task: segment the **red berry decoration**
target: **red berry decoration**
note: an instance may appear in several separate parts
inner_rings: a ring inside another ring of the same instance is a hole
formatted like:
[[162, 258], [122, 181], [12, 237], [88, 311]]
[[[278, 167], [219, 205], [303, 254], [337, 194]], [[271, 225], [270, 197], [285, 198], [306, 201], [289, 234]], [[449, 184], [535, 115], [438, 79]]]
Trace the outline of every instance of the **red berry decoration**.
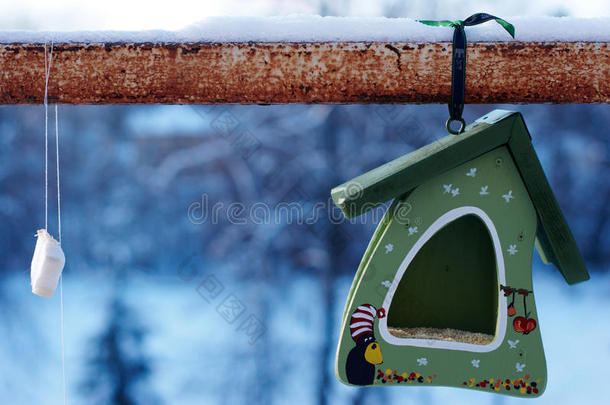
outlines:
[[381, 308], [377, 310], [377, 317], [380, 319], [384, 318], [386, 315], [386, 310], [383, 308]]
[[518, 333], [528, 334], [536, 328], [536, 323], [535, 319], [531, 318], [526, 318], [521, 316], [517, 316], [513, 321], [513, 326], [514, 330]]
[[514, 316], [516, 313], [517, 312], [515, 307], [511, 305], [510, 307], [509, 305], [507, 312], [510, 317]]

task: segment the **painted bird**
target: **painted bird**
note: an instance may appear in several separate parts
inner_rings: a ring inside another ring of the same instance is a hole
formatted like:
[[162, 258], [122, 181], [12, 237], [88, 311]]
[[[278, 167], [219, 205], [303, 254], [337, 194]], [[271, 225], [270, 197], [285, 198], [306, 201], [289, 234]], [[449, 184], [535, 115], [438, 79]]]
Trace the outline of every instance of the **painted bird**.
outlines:
[[346, 362], [346, 374], [349, 383], [355, 385], [369, 385], [373, 384], [375, 375], [375, 365], [382, 363], [383, 359], [380, 347], [374, 336], [373, 328], [374, 318], [380, 315], [385, 315], [383, 309], [377, 311], [371, 304], [365, 304], [358, 307], [351, 316], [350, 325], [350, 331], [353, 339], [357, 344], [349, 353]]

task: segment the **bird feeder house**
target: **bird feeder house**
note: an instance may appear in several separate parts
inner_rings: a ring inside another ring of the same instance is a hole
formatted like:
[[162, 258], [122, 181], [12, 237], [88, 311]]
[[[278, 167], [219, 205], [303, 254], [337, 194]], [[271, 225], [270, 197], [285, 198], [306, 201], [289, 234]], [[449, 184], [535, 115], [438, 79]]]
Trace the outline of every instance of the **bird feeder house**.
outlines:
[[332, 198], [347, 217], [354, 217], [394, 199], [370, 241], [351, 287], [343, 315], [336, 361], [336, 375], [345, 384], [366, 386], [381, 385], [452, 386], [525, 397], [542, 395], [547, 383], [546, 365], [532, 282], [532, 256], [535, 245], [544, 263], [554, 263], [569, 285], [589, 279], [583, 259], [541, 167], [521, 114], [497, 109], [468, 126], [463, 134], [446, 137], [373, 170], [333, 189]]

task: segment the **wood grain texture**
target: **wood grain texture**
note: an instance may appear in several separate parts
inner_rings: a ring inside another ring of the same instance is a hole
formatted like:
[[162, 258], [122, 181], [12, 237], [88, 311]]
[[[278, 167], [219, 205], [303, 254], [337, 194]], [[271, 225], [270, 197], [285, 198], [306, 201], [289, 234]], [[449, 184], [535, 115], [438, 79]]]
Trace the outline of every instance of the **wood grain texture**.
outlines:
[[546, 259], [553, 263], [563, 275], [568, 284], [573, 284], [584, 281], [590, 278], [583, 258], [565, 218], [550, 186], [537, 156], [532, 146], [530, 137], [521, 114], [517, 112], [512, 131], [512, 135], [508, 143], [509, 149], [513, 158], [519, 169], [523, 181], [536, 210], [539, 224], [537, 234], [538, 243]]
[[[447, 43], [357, 43], [329, 42], [325, 43], [220, 43], [152, 44], [115, 43], [111, 44], [55, 44], [49, 91], [49, 101], [70, 104], [190, 104], [229, 103], [251, 104], [292, 103], [444, 103], [448, 101], [450, 89], [451, 44]], [[610, 103], [610, 43], [561, 42], [545, 43], [496, 42], [468, 44], [466, 103]], [[44, 49], [42, 44], [0, 44], [0, 104], [42, 103], [44, 91]]]

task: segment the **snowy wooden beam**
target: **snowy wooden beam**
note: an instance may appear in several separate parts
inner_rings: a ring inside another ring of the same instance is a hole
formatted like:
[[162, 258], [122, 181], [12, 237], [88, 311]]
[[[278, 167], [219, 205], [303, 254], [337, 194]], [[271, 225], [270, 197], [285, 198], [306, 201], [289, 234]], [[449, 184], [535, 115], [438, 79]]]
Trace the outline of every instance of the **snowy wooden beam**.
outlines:
[[[299, 17], [294, 21], [263, 19], [218, 19], [190, 32], [92, 33], [69, 34], [9, 32], [0, 33], [0, 104], [42, 103], [44, 91], [44, 41], [54, 38], [53, 63], [49, 83], [49, 101], [70, 104], [200, 104], [223, 103], [260, 104], [291, 103], [446, 103], [450, 93], [451, 30], [424, 26], [411, 20], [391, 19], [310, 19]], [[559, 35], [546, 33], [538, 34], [523, 27], [551, 23], [516, 19], [517, 41], [498, 41], [507, 36], [490, 24], [485, 28], [469, 30], [469, 45], [467, 53], [466, 103], [610, 103], [610, 35], [607, 28], [599, 35]], [[263, 34], [251, 35], [257, 23], [266, 29]], [[607, 18], [592, 28], [610, 26]], [[577, 21], [569, 20], [569, 25], [581, 26]]]

